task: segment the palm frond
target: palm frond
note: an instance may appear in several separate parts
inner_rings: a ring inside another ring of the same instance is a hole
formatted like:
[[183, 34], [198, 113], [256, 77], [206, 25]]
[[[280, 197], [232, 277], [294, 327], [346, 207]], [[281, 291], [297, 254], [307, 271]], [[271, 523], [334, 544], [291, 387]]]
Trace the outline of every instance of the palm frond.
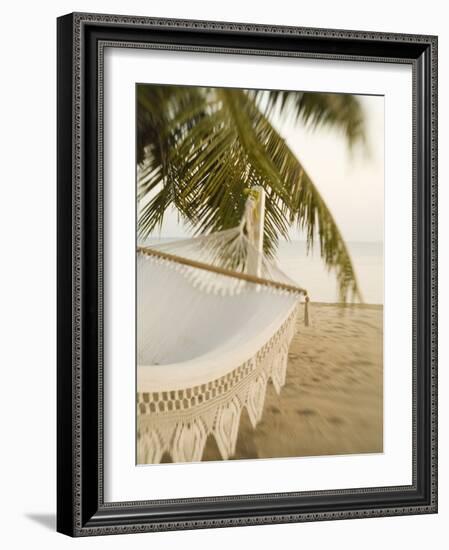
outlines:
[[[342, 301], [350, 295], [360, 298], [356, 277], [348, 251], [334, 219], [317, 189], [299, 161], [270, 122], [269, 116], [278, 101], [284, 111], [287, 103], [295, 99], [290, 95], [279, 95], [275, 100], [266, 95], [264, 109], [260, 95], [242, 90], [209, 88], [141, 86], [138, 91], [138, 140], [140, 214], [139, 219], [139, 234], [144, 238], [161, 224], [169, 207], [175, 207], [183, 221], [191, 227], [193, 234], [205, 234], [229, 228], [238, 224], [243, 214], [247, 189], [257, 185], [266, 190], [266, 219], [264, 231], [264, 250], [270, 256], [274, 256], [280, 237], [288, 239], [290, 226], [295, 223], [305, 232], [310, 249], [318, 238], [322, 258], [329, 269], [335, 270]], [[314, 102], [320, 107], [308, 107], [303, 95], [299, 116], [315, 124], [338, 124], [346, 129], [346, 136], [358, 139], [353, 122], [344, 124], [337, 113], [337, 103], [325, 99]]]
[[296, 122], [300, 122], [313, 129], [325, 126], [341, 131], [350, 146], [365, 139], [365, 117], [361, 103], [356, 96], [349, 94], [307, 92], [272, 90], [255, 90], [250, 93], [268, 117], [275, 114], [283, 119], [293, 118]]
[[[313, 247], [316, 236], [319, 242], [321, 256], [328, 269], [335, 270], [339, 289], [340, 299], [344, 302], [348, 296], [361, 299], [361, 294], [348, 249], [333, 217], [329, 209], [311, 179], [300, 162], [288, 146], [286, 142], [273, 127], [267, 118], [257, 107], [247, 95], [237, 90], [242, 103], [239, 117], [251, 121], [253, 130], [258, 142], [264, 145], [265, 156], [270, 159], [278, 173], [278, 181], [269, 180], [269, 187], [265, 190], [272, 195], [270, 202], [276, 203], [285, 218], [298, 225], [301, 230], [305, 232], [309, 249]], [[266, 187], [262, 180], [257, 183]]]

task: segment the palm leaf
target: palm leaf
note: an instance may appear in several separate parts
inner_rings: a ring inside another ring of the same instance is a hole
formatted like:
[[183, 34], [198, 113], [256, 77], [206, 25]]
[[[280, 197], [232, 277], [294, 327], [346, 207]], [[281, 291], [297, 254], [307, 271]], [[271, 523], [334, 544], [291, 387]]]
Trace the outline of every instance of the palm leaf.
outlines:
[[[361, 298], [350, 256], [335, 221], [320, 194], [302, 165], [270, 122], [269, 117], [274, 108], [286, 112], [288, 102], [297, 105], [296, 116], [315, 124], [338, 125], [344, 129], [349, 140], [357, 139], [358, 125], [353, 122], [347, 123], [338, 113], [338, 101], [320, 98], [312, 105], [309, 99], [304, 103], [305, 94], [288, 92], [277, 96], [268, 91], [264, 97], [259, 93], [230, 89], [175, 87], [138, 86], [138, 135], [141, 128], [142, 137], [138, 139], [139, 179], [139, 196], [142, 205], [139, 220], [139, 234], [144, 238], [160, 225], [168, 208], [175, 207], [183, 221], [190, 226], [193, 233], [210, 233], [237, 225], [243, 213], [247, 189], [257, 185], [262, 186], [267, 193], [264, 235], [264, 250], [269, 255], [274, 256], [280, 237], [288, 239], [290, 226], [295, 223], [305, 232], [310, 249], [318, 239], [322, 258], [329, 269], [335, 270], [342, 301], [350, 295]], [[314, 96], [331, 94], [308, 94]]]
[[365, 118], [361, 103], [356, 96], [349, 94], [283, 91], [252, 90], [250, 94], [268, 117], [276, 115], [284, 119], [292, 118], [296, 122], [300, 122], [310, 128], [314, 129], [325, 126], [334, 128], [342, 133], [350, 146], [365, 139]]

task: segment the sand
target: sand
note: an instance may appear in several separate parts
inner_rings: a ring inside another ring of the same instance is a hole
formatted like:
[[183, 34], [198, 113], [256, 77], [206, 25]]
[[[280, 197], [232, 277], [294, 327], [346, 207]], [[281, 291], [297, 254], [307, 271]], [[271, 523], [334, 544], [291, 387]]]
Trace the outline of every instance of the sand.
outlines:
[[[245, 459], [300, 456], [338, 455], [352, 453], [374, 453], [383, 451], [383, 367], [382, 363], [383, 349], [383, 306], [358, 305], [346, 308], [335, 304], [315, 304], [311, 308], [311, 322], [309, 328], [303, 325], [302, 319], [298, 319], [296, 333], [290, 347], [286, 384], [278, 397], [271, 383], [268, 388], [262, 420], [254, 430], [250, 424], [246, 411], [242, 414], [236, 451], [234, 459]], [[210, 436], [202, 460], [221, 460], [214, 439]]]

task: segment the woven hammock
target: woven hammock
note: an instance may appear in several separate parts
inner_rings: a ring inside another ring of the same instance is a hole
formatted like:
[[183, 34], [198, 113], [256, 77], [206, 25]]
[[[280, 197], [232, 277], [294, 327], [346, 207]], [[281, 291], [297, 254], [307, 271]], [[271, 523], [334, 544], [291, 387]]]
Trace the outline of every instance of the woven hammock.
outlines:
[[137, 407], [138, 429], [137, 464], [159, 463], [166, 452], [174, 462], [201, 461], [208, 436], [213, 435], [223, 460], [234, 455], [242, 409], [246, 408], [251, 423], [255, 428], [262, 416], [267, 384], [271, 380], [278, 394], [285, 382], [289, 346], [294, 333], [300, 298], [308, 295], [263, 254], [261, 243], [263, 232], [263, 195], [260, 191], [256, 196], [248, 199], [244, 217], [238, 227], [209, 235], [148, 247], [139, 247], [137, 261], [137, 336], [138, 340]]

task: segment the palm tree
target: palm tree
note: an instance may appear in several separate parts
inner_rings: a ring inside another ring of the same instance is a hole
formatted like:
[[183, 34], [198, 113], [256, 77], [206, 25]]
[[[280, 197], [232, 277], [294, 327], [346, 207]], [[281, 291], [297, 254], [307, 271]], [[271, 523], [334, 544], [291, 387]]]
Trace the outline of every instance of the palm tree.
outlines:
[[309, 251], [319, 242], [321, 256], [327, 268], [335, 270], [341, 300], [361, 298], [350, 255], [333, 217], [308, 174], [271, 122], [274, 116], [281, 120], [293, 116], [296, 122], [315, 127], [326, 125], [341, 130], [349, 145], [364, 139], [364, 121], [362, 108], [358, 99], [353, 95], [283, 91], [269, 91], [179, 86], [139, 85], [137, 89], [137, 135], [138, 197], [141, 207], [138, 224], [139, 235], [144, 238], [162, 223], [167, 209], [174, 207], [183, 221], [196, 233], [209, 233], [236, 226], [242, 215], [248, 189], [259, 184], [266, 191], [266, 212], [264, 234], [264, 252], [270, 256], [274, 255], [280, 237], [288, 239], [290, 227], [295, 225], [305, 232]]

